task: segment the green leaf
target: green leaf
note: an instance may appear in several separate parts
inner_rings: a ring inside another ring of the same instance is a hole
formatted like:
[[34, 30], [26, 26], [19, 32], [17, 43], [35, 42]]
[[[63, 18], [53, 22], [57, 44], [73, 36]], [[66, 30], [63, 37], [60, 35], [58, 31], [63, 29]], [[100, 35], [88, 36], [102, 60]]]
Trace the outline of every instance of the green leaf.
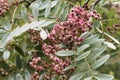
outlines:
[[104, 41], [103, 43], [108, 46], [108, 47], [112, 49], [116, 49], [116, 47], [110, 42]]
[[70, 50], [60, 50], [62, 51], [57, 51], [55, 54], [58, 56], [70, 56], [74, 55], [74, 51]]
[[82, 73], [77, 73], [71, 76], [69, 80], [80, 80], [85, 74], [85, 72], [80, 72]]
[[83, 38], [87, 38], [90, 34], [90, 32], [85, 32], [83, 33], [82, 33], [80, 37]]
[[16, 76], [16, 80], [23, 80], [23, 78], [21, 74], [17, 74]]
[[93, 77], [96, 78], [98, 80], [113, 80], [114, 77], [112, 75], [104, 74], [98, 74]]
[[82, 54], [76, 58], [76, 61], [79, 61], [85, 58], [89, 55], [91, 51], [88, 51]]
[[[120, 42], [116, 39], [110, 35], [105, 32], [103, 33], [110, 38], [115, 42], [118, 44], [120, 44]], [[96, 28], [101, 34], [102, 32], [99, 28]]]
[[47, 4], [47, 6], [45, 10], [45, 18], [47, 18], [49, 16], [51, 8], [51, 0], [49, 0]]
[[10, 55], [10, 51], [9, 50], [5, 50], [3, 54], [3, 59], [6, 60], [8, 59]]
[[22, 67], [22, 60], [18, 54], [16, 57], [16, 65], [20, 70]]
[[92, 66], [92, 68], [97, 68], [104, 64], [108, 59], [109, 59], [110, 55], [106, 55], [100, 58], [101, 59], [96, 60]]
[[32, 15], [36, 18], [38, 18], [39, 12], [39, 8], [42, 3], [42, 1], [40, 0], [36, 0], [38, 1], [34, 1], [30, 6], [30, 7], [32, 10]]
[[46, 0], [39, 6], [39, 10], [42, 10], [46, 8], [48, 4], [48, 1]]
[[62, 21], [65, 21], [70, 10], [68, 6], [64, 11], [62, 17]]
[[25, 73], [25, 80], [31, 80], [31, 76], [28, 70], [26, 70]]
[[[47, 1], [49, 0], [44, 1], [41, 5], [40, 5], [38, 9], [41, 10], [45, 9], [48, 5], [49, 2]], [[51, 1], [51, 3], [49, 5], [51, 5], [51, 9], [52, 8], [57, 4], [58, 0], [53, 0], [55, 1]]]
[[64, 67], [66, 68], [62, 70], [65, 71], [75, 67], [75, 66], [76, 65], [72, 64], [66, 67]]
[[85, 39], [81, 44], [81, 45], [86, 44], [90, 44], [97, 40], [98, 40], [99, 36], [97, 35], [91, 35], [91, 36]]
[[8, 80], [15, 80], [13, 79], [15, 78], [10, 75], [8, 78]]
[[105, 39], [95, 39], [89, 43], [90, 45], [90, 47], [86, 50], [94, 50], [101, 46], [104, 40]]
[[37, 30], [42, 28], [43, 27], [44, 27], [51, 24], [55, 22], [54, 20], [42, 20], [40, 21], [32, 21], [34, 22], [24, 24], [22, 27], [18, 27], [9, 34], [6, 40], [6, 42], [7, 42], [13, 39], [13, 38], [18, 36], [25, 32], [29, 29], [36, 29], [34, 30], [38, 29]]
[[8, 63], [7, 62], [8, 60], [5, 61], [3, 60], [1, 61], [0, 62], [0, 67], [2, 67], [6, 70], [10, 70], [8, 69], [10, 68]]
[[88, 77], [83, 80], [92, 80], [92, 76], [90, 77]]
[[92, 29], [94, 27], [100, 27], [100, 23], [99, 20], [95, 20], [92, 25]]
[[56, 1], [52, 1], [51, 4], [51, 8], [52, 8], [57, 4], [58, 0], [54, 0]]
[[[61, 5], [61, 9], [57, 12], [59, 12], [58, 17], [62, 17], [61, 16], [66, 14], [62, 13], [64, 12], [67, 4], [65, 2]], [[66, 12], [67, 12], [67, 11], [66, 10]]]
[[24, 20], [28, 20], [28, 15], [27, 10], [24, 4], [23, 6], [22, 4], [21, 9], [21, 16]]
[[7, 34], [5, 34], [3, 35], [1, 40], [0, 41], [0, 48], [6, 48], [4, 46], [7, 44], [6, 39], [9, 34], [8, 32]]
[[77, 48], [77, 54], [78, 54], [82, 51], [86, 49], [91, 45], [87, 44], [84, 44], [86, 45], [83, 45]]
[[24, 52], [23, 51], [18, 45], [14, 44], [12, 45], [14, 46], [16, 51], [23, 57], [24, 57]]
[[106, 39], [96, 39], [90, 42], [92, 43], [89, 43], [97, 47], [101, 45], [104, 41]]
[[9, 19], [5, 19], [3, 18], [1, 22], [1, 27], [7, 30], [8, 31], [10, 31], [12, 26], [10, 23], [10, 20]]
[[98, 57], [106, 50], [107, 46], [105, 45], [103, 45], [99, 47], [91, 52], [91, 56], [90, 54], [88, 58], [90, 59], [94, 59]]
[[0, 52], [3, 52], [5, 49], [6, 48], [0, 48]]
[[64, 1], [59, 1], [57, 5], [54, 10], [54, 15], [58, 17], [60, 17], [61, 13], [65, 6], [65, 5]]

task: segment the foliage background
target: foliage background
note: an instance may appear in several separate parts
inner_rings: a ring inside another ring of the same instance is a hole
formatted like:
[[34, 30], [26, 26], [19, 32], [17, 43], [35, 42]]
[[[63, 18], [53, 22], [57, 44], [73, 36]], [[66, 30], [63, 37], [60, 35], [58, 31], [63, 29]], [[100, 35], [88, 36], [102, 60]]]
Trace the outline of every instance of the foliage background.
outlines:
[[[10, 7], [10, 9], [5, 13], [3, 17], [0, 17], [0, 54], [0, 66], [1, 70], [3, 68], [9, 72], [10, 74], [10, 76], [0, 75], [0, 80], [6, 79], [10, 78], [8, 79], [12, 80], [12, 76], [15, 77], [20, 75], [18, 74], [26, 74], [23, 76], [27, 77], [30, 76], [28, 70], [32, 70], [30, 69], [29, 68], [28, 63], [31, 58], [31, 55], [27, 54], [39, 49], [40, 46], [37, 46], [30, 42], [30, 36], [26, 31], [30, 28], [37, 30], [42, 30], [41, 26], [42, 27], [45, 27], [46, 29], [51, 30], [54, 24], [55, 23], [60, 20], [63, 21], [65, 21], [68, 13], [70, 12], [71, 7], [75, 6], [73, 5], [78, 5], [82, 6], [86, 3], [85, 2], [89, 1], [88, 5], [89, 7], [94, 4], [95, 0], [48, 0], [43, 0], [43, 2], [40, 1], [42, 0], [36, 0], [39, 2], [34, 2], [34, 0], [23, 0], [23, 3], [22, 0], [16, 1], [18, 0], [8, 0]], [[95, 22], [94, 20], [92, 32], [95, 34], [99, 34], [101, 36], [100, 37], [104, 38], [108, 41], [112, 43], [116, 46], [116, 50], [114, 50], [107, 48], [107, 50], [103, 53], [106, 54], [110, 54], [111, 56], [109, 60], [101, 67], [96, 70], [100, 71], [102, 73], [109, 74], [113, 75], [115, 78], [115, 80], [120, 80], [120, 61], [119, 63], [120, 57], [120, 45], [114, 42], [119, 41], [120, 41], [120, 1], [118, 0], [98, 0], [99, 2], [96, 6], [95, 8], [100, 15], [101, 15], [102, 19], [101, 18], [101, 23], [96, 20]], [[117, 39], [115, 39], [115, 40], [109, 36], [104, 34], [105, 33], [98, 33], [100, 32], [96, 30], [96, 27], [100, 29], [102, 31], [107, 33]], [[3, 56], [4, 54], [8, 54], [9, 55], [4, 55], [9, 57], [9, 59], [5, 60], [3, 60]], [[17, 3], [17, 2], [22, 2], [18, 4]], [[51, 5], [48, 4], [52, 3], [51, 4]], [[35, 27], [38, 26], [38, 28]], [[102, 23], [102, 28], [101, 26]], [[10, 56], [9, 54], [10, 51]], [[14, 5], [13, 3], [14, 1]]]

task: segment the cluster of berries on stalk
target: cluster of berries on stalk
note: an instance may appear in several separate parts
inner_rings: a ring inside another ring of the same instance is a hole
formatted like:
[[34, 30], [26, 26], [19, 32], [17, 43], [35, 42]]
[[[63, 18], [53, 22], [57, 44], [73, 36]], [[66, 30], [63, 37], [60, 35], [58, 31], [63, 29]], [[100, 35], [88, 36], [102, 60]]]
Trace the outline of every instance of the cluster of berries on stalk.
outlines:
[[[50, 78], [46, 80], [51, 80], [51, 75], [56, 75], [54, 74], [65, 76], [67, 75], [67, 72], [62, 70], [64, 69], [72, 63], [71, 59], [72, 59], [71, 57], [67, 57], [61, 58], [55, 55], [56, 52], [62, 50], [73, 50], [76, 46], [80, 45], [80, 44], [84, 39], [81, 37], [79, 36], [83, 33], [91, 29], [92, 23], [92, 18], [99, 19], [100, 19], [100, 18], [99, 14], [95, 11], [90, 11], [86, 9], [79, 6], [74, 6], [71, 11], [68, 15], [67, 20], [63, 22], [59, 22], [58, 24], [55, 24], [53, 28], [50, 32], [47, 37], [47, 40], [50, 42], [45, 42], [43, 43], [42, 41], [42, 48], [43, 52], [45, 55], [45, 56], [49, 58], [50, 62], [47, 63], [51, 65], [46, 68], [50, 68], [50, 69], [52, 72], [49, 77], [49, 73], [47, 76]], [[32, 62], [30, 62], [30, 66], [36, 70], [36, 71], [38, 70], [36, 66], [34, 65], [37, 65], [32, 63], [36, 63], [36, 60], [32, 59]], [[64, 45], [64, 47], [61, 47], [60, 44]], [[70, 71], [75, 69], [73, 68], [71, 68]]]
[[48, 35], [48, 39], [52, 42], [56, 44], [62, 43], [67, 46], [73, 46], [78, 45], [82, 42], [83, 38], [80, 37], [81, 33], [88, 31], [90, 28], [91, 30], [92, 20], [91, 21], [92, 17], [97, 18], [95, 19], [99, 19], [100, 16], [99, 15], [96, 11], [90, 11], [83, 8], [79, 6], [74, 6], [76, 7], [73, 7], [71, 11], [68, 15], [68, 17], [66, 21], [60, 23], [55, 25], [52, 30]]
[[31, 62], [29, 64], [31, 68], [35, 69], [35, 71], [31, 76], [32, 80], [38, 80], [39, 78], [39, 72], [45, 69], [44, 68], [44, 67], [40, 65], [41, 59], [40, 57], [35, 57], [37, 58], [33, 58]]
[[30, 34], [31, 42], [35, 44], [38, 44], [42, 42], [42, 40], [39, 35], [39, 31], [33, 30], [34, 29], [29, 29], [27, 32]]
[[8, 75], [8, 73], [5, 69], [1, 68], [3, 69], [0, 69], [0, 74], [6, 76]]
[[7, 0], [0, 0], [0, 16], [3, 16], [5, 12], [9, 10], [9, 6], [7, 2]]

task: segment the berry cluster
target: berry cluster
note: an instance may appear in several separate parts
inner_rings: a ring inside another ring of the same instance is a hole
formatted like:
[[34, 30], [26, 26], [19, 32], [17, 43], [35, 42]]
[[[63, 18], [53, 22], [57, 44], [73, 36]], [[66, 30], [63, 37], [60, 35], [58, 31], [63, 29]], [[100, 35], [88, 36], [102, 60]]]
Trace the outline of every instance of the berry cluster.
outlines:
[[45, 69], [43, 67], [39, 65], [39, 63], [41, 60], [41, 58], [39, 57], [35, 58], [34, 57], [30, 63], [29, 63], [32, 68], [39, 72], [43, 70]]
[[34, 80], [39, 80], [39, 73], [43, 70], [45, 70], [43, 64], [42, 67], [40, 63], [43, 63], [40, 61], [42, 61], [40, 57], [36, 57], [32, 59], [33, 60], [29, 62], [30, 67], [34, 69], [36, 71], [31, 75], [31, 79]]
[[80, 36], [81, 33], [88, 31], [91, 27], [92, 23], [91, 18], [93, 17], [97, 19], [99, 19], [99, 13], [98, 15], [96, 11], [91, 12], [93, 11], [89, 11], [79, 6], [75, 6], [68, 15], [67, 21], [63, 22], [60, 23], [55, 25], [52, 30], [48, 35], [48, 39], [50, 39], [50, 41], [56, 44], [63, 43], [65, 45], [69, 46], [73, 46], [77, 44], [80, 44], [82, 41], [83, 40]]
[[3, 69], [0, 69], [0, 74], [6, 76], [8, 75], [8, 73], [5, 69], [1, 68]]
[[0, 0], [0, 16], [3, 16], [5, 12], [9, 10], [9, 6], [6, 0]]
[[27, 32], [30, 34], [31, 42], [35, 44], [41, 43], [42, 41], [42, 40], [39, 35], [39, 31], [31, 29], [30, 28]]
[[64, 74], [63, 69], [71, 63], [71, 60], [68, 58], [66, 58], [63, 60], [56, 56], [55, 57], [55, 52], [61, 50], [61, 48], [56, 45], [50, 46], [52, 45], [49, 45], [43, 44], [43, 48], [42, 48], [46, 56], [48, 56], [53, 62], [51, 64], [54, 72], [58, 74]]
[[35, 73], [31, 74], [31, 79], [34, 80], [39, 80], [39, 73], [37, 72], [33, 72]]
[[52, 61], [51, 66], [52, 64], [53, 71], [58, 74], [64, 74], [64, 73], [63, 69], [71, 63], [71, 60], [70, 59], [66, 57], [63, 61], [63, 59], [61, 59], [55, 55], [55, 52], [60, 50], [63, 48], [61, 48], [57, 45], [53, 45], [53, 46], [45, 44], [43, 44], [42, 48], [46, 56], [48, 56]]

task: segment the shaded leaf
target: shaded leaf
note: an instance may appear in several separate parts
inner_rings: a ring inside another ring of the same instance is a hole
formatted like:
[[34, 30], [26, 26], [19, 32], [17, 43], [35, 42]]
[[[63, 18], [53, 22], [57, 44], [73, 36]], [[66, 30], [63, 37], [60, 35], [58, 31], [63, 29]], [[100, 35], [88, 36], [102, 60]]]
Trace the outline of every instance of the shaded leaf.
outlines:
[[14, 46], [16, 51], [23, 57], [24, 57], [24, 52], [23, 51], [18, 45], [14, 44], [12, 45]]
[[22, 67], [22, 60], [18, 54], [16, 57], [16, 65], [20, 70]]

